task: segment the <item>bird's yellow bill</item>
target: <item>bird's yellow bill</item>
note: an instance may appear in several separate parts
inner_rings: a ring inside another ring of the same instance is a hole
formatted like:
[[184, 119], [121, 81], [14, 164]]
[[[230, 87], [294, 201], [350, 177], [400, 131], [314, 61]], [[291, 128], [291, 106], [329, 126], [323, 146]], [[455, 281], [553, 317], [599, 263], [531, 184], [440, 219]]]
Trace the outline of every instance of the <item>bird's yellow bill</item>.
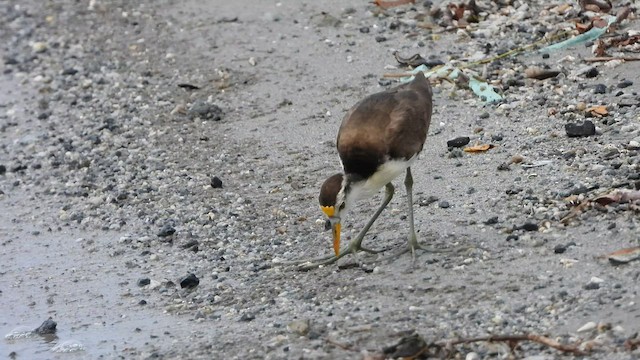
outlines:
[[332, 225], [333, 240], [333, 244], [334, 250], [336, 256], [339, 256], [340, 252], [340, 239], [341, 225], [340, 223], [336, 223]]

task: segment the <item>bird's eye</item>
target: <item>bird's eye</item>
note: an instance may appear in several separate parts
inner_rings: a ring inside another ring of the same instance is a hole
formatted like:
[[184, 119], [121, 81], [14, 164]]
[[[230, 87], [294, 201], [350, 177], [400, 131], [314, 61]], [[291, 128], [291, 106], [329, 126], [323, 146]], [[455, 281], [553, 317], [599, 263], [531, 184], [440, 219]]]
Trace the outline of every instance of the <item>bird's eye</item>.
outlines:
[[327, 219], [325, 222], [324, 226], [325, 230], [326, 231], [330, 230], [332, 226], [330, 220]]
[[339, 209], [340, 211], [344, 209], [346, 205], [347, 204], [343, 202], [340, 206]]

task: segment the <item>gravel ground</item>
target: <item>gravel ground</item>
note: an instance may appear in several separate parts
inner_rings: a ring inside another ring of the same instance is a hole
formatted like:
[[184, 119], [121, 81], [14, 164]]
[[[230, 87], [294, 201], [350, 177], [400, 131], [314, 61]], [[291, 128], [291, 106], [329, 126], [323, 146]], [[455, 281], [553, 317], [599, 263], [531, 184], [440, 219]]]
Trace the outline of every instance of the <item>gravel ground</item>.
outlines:
[[[2, 69], [0, 103], [0, 230], [2, 245], [0, 279], [1, 330], [6, 334], [18, 325], [37, 325], [50, 316], [58, 323], [58, 338], [44, 342], [8, 336], [0, 345], [3, 355], [13, 352], [20, 358], [51, 358], [51, 348], [68, 342], [66, 358], [377, 358], [401, 356], [384, 349], [415, 333], [431, 343], [453, 338], [533, 333], [592, 349], [589, 359], [636, 359], [640, 350], [626, 350], [622, 343], [640, 330], [638, 261], [616, 266], [598, 256], [639, 245], [637, 202], [615, 202], [606, 206], [590, 201], [614, 190], [640, 187], [640, 63], [587, 62], [592, 46], [583, 44], [546, 55], [530, 50], [477, 69], [506, 99], [489, 106], [471, 92], [444, 81], [434, 82], [434, 119], [424, 152], [414, 168], [416, 226], [420, 240], [443, 251], [389, 259], [406, 241], [407, 225], [403, 186], [363, 243], [373, 248], [391, 248], [378, 256], [350, 256], [333, 265], [302, 273], [282, 262], [328, 255], [332, 249], [316, 199], [323, 178], [340, 170], [334, 139], [344, 112], [359, 99], [396, 83], [384, 73], [402, 73], [393, 51], [445, 62], [479, 59], [529, 44], [575, 26], [570, 19], [586, 19], [573, 2], [477, 1], [484, 11], [468, 29], [450, 29], [432, 9], [447, 10], [447, 3], [405, 5], [384, 11], [363, 0], [309, 2], [287, 1], [34, 1], [0, 0]], [[509, 358], [509, 349], [500, 343], [457, 345], [453, 358]], [[355, 235], [381, 199], [364, 200], [342, 223], [345, 238]], [[523, 341], [513, 356], [550, 360], [564, 355], [549, 347]], [[468, 136], [471, 144], [493, 144], [493, 149], [475, 154], [446, 146], [448, 140]], [[595, 135], [569, 138], [566, 124], [594, 123]], [[533, 66], [560, 73], [544, 81], [526, 77], [524, 70]], [[639, 29], [633, 12], [616, 30], [620, 34]], [[632, 57], [639, 46], [630, 44], [625, 54]]]

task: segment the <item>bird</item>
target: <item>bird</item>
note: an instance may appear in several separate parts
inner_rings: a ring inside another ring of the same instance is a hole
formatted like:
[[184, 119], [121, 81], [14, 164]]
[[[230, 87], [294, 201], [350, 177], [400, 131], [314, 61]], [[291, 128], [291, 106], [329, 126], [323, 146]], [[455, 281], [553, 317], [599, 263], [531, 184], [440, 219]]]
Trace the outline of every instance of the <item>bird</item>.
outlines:
[[[404, 183], [407, 195], [409, 230], [408, 248], [415, 258], [415, 251], [422, 248], [418, 242], [414, 224], [413, 207], [413, 178], [411, 167], [424, 146], [431, 121], [433, 93], [429, 82], [422, 72], [418, 72], [411, 81], [390, 89], [370, 95], [355, 104], [344, 116], [338, 132], [336, 145], [344, 172], [335, 174], [326, 179], [320, 188], [319, 201], [320, 207], [327, 219], [327, 227], [332, 229], [334, 255], [307, 263], [306, 267], [310, 268], [333, 263], [347, 254], [362, 251], [373, 253], [379, 252], [361, 246], [362, 242], [369, 229], [392, 199], [395, 189], [391, 181], [405, 173]], [[353, 209], [357, 201], [374, 196], [384, 186], [385, 195], [380, 206], [355, 238], [351, 240], [347, 249], [341, 253], [340, 245], [341, 231], [341, 219], [348, 211]]]

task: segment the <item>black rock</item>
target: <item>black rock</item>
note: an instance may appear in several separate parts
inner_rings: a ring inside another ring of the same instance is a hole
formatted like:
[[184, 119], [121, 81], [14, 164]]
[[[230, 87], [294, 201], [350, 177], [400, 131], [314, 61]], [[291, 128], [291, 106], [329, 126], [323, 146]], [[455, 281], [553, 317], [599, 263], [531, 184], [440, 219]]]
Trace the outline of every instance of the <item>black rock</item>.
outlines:
[[376, 36], [375, 38], [376, 42], [383, 42], [387, 40], [387, 38], [383, 36]]
[[249, 322], [255, 319], [255, 315], [251, 313], [245, 313], [241, 316], [240, 321], [245, 322]]
[[623, 80], [619, 83], [617, 85], [618, 88], [625, 88], [630, 86], [633, 85], [633, 82], [625, 79], [626, 80]]
[[499, 217], [497, 216], [495, 216], [490, 218], [483, 223], [486, 225], [493, 225], [498, 223], [499, 221]]
[[222, 180], [216, 176], [213, 176], [211, 179], [211, 186], [214, 188], [221, 188], [223, 187]]
[[499, 134], [494, 134], [496, 135], [492, 135], [492, 140], [495, 141], [501, 141], [503, 140], [503, 136]]
[[180, 284], [181, 288], [186, 288], [190, 289], [194, 288], [199, 285], [199, 280], [196, 276], [196, 275], [192, 273], [180, 280]]
[[147, 301], [143, 299], [141, 300], [140, 300], [138, 304], [141, 305], [147, 305]]
[[465, 146], [466, 145], [470, 142], [470, 138], [468, 137], [458, 137], [447, 141], [447, 146], [456, 148]]
[[514, 234], [511, 234], [507, 236], [506, 241], [515, 241], [519, 240], [519, 236]]
[[358, 30], [362, 33], [369, 33], [370, 31], [369, 27], [362, 27]]
[[528, 222], [520, 226], [520, 229], [527, 231], [538, 231], [539, 227], [537, 224]]
[[567, 247], [563, 244], [559, 244], [554, 247], [554, 253], [559, 254], [560, 254], [564, 253], [567, 249]]
[[46, 111], [41, 113], [37, 116], [38, 121], [39, 120], [45, 120], [49, 118], [51, 114], [50, 112]]
[[596, 84], [594, 88], [594, 93], [597, 94], [605, 94], [607, 89], [605, 85], [603, 84]]
[[592, 67], [585, 73], [585, 77], [588, 78], [593, 78], [599, 75], [597, 68], [593, 67]]
[[497, 168], [498, 171], [505, 171], [510, 170], [509, 164], [505, 162], [502, 162]]
[[191, 107], [188, 111], [188, 115], [192, 118], [198, 117], [204, 119], [218, 121], [222, 119], [223, 112], [221, 108], [217, 105], [208, 103], [203, 100], [198, 100], [193, 103]]
[[176, 232], [175, 228], [169, 224], [165, 224], [157, 235], [160, 237], [166, 237], [172, 235]]
[[584, 137], [594, 135], [596, 132], [595, 126], [592, 121], [586, 120], [581, 124], [573, 123], [569, 123], [565, 125], [565, 130], [568, 137]]
[[139, 280], [138, 278], [137, 285], [140, 287], [142, 287], [150, 284], [151, 281], [150, 278], [140, 278]]
[[588, 284], [584, 285], [583, 289], [584, 288], [586, 290], [596, 290], [600, 288], [600, 287], [599, 283], [593, 282], [589, 282]]
[[449, 208], [450, 206], [450, 205], [447, 200], [443, 200], [439, 202], [438, 205], [441, 208]]
[[392, 84], [392, 80], [382, 78], [378, 80], [378, 84], [381, 86], [388, 86]]
[[39, 327], [32, 331], [36, 334], [40, 335], [55, 334], [57, 325], [57, 323], [50, 318], [46, 320], [39, 326]]
[[79, 71], [73, 68], [65, 68], [62, 73], [62, 75], [74, 75]]
[[4, 175], [6, 173], [7, 169], [5, 165], [0, 165], [0, 175]]

